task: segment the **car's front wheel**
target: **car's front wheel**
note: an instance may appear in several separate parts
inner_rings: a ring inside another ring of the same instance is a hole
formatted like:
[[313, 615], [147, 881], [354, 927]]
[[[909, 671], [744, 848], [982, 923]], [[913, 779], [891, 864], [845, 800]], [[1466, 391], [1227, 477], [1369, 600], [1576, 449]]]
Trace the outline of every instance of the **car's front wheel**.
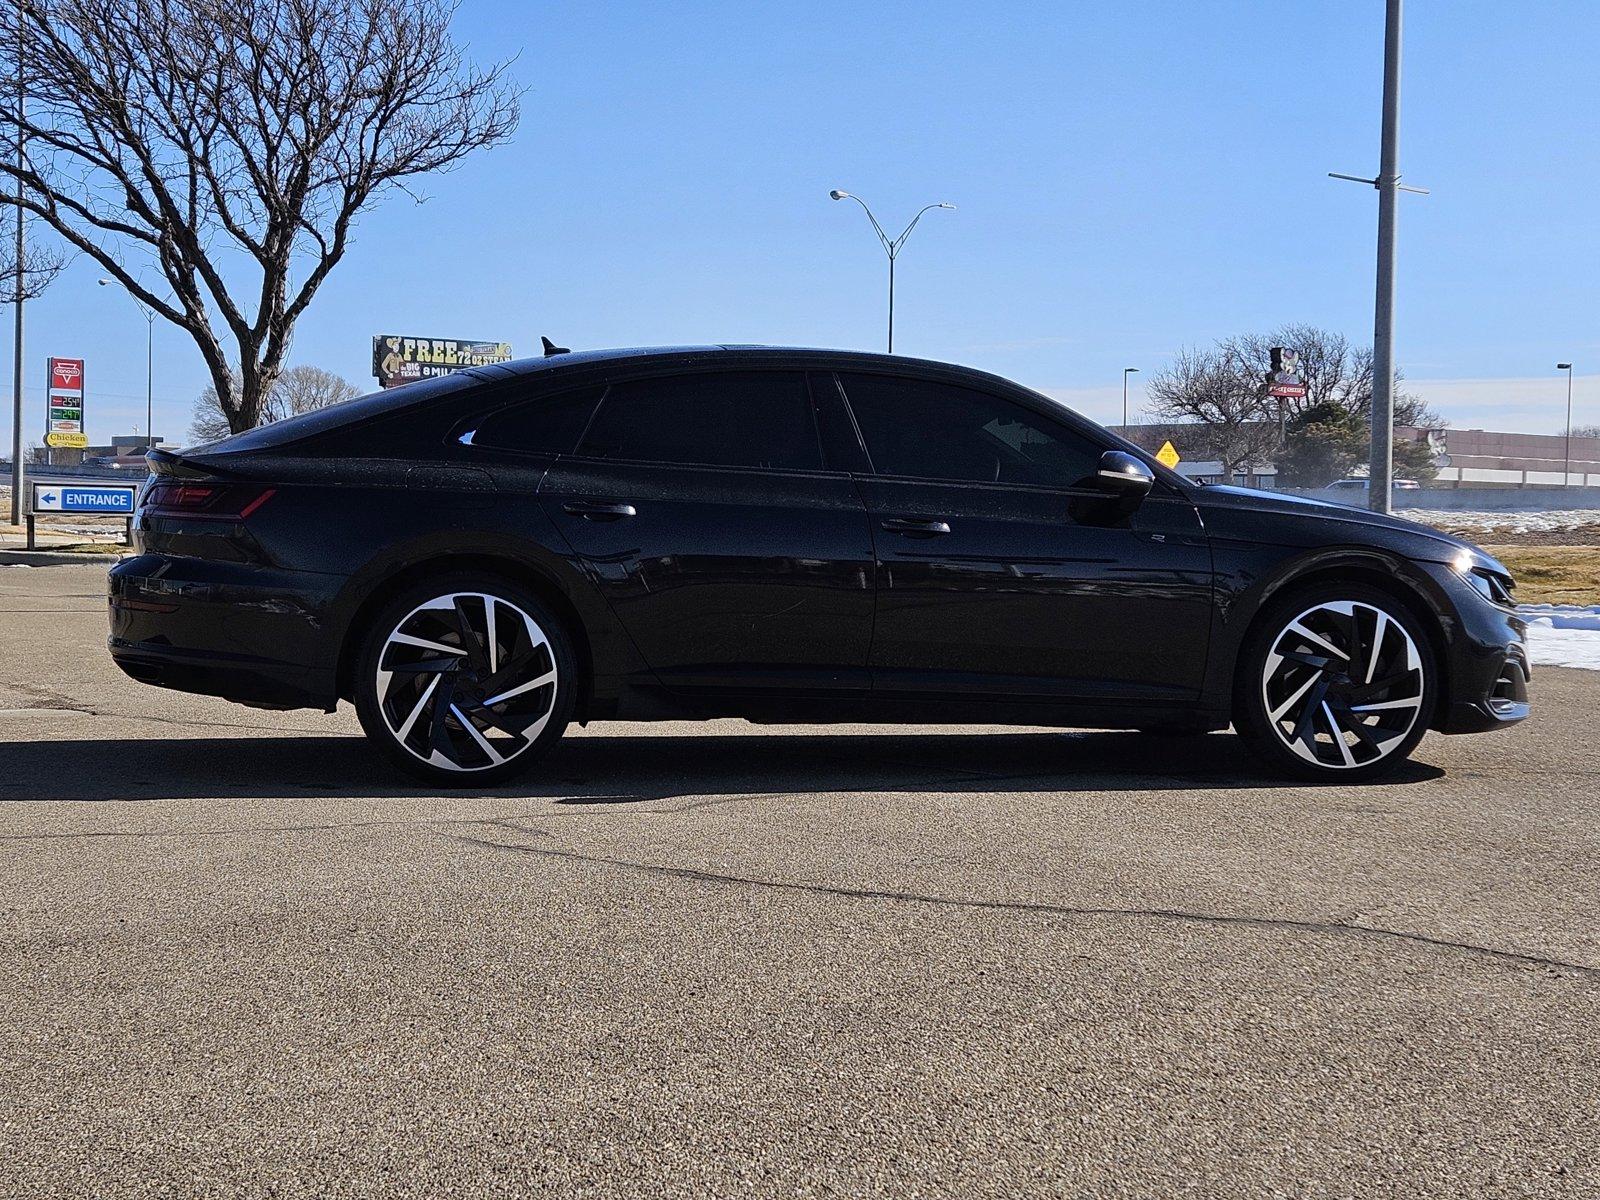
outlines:
[[1235, 698], [1235, 726], [1254, 751], [1279, 770], [1304, 778], [1356, 782], [1385, 774], [1407, 759], [1429, 726], [1436, 701], [1437, 675], [1426, 633], [1408, 608], [1378, 589], [1356, 584], [1314, 587], [1281, 598], [1261, 614], [1241, 653]]
[[431, 783], [451, 787], [486, 785], [502, 781], [530, 767], [564, 731], [574, 707], [576, 662], [561, 622], [531, 592], [493, 575], [453, 574], [414, 585], [392, 598], [367, 626], [355, 669], [354, 700], [365, 733], [397, 766]]

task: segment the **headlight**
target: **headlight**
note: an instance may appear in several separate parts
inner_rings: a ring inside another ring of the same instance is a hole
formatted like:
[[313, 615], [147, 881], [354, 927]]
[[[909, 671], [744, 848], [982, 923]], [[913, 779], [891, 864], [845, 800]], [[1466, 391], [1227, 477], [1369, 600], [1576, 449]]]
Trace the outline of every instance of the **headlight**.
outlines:
[[1515, 607], [1514, 582], [1510, 575], [1488, 565], [1478, 556], [1467, 550], [1460, 550], [1451, 560], [1451, 567], [1481, 595], [1490, 602], [1499, 606], [1510, 608]]

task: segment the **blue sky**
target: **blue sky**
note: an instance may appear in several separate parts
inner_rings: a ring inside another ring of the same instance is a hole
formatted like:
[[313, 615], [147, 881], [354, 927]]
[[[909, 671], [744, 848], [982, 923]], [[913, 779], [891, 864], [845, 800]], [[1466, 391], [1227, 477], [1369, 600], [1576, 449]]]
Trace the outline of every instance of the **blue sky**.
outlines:
[[[394, 192], [360, 223], [354, 246], [299, 326], [291, 360], [325, 366], [370, 387], [370, 337], [381, 332], [504, 340], [531, 354], [542, 332], [571, 347], [725, 341], [882, 348], [885, 262], [858, 207], [827, 200], [832, 186], [861, 194], [894, 231], [923, 203], [947, 199], [959, 209], [927, 216], [899, 260], [897, 351], [978, 365], [1057, 394], [1098, 419], [1116, 419], [1122, 366], [1155, 372], [1178, 347], [1289, 321], [1313, 322], [1370, 341], [1375, 194], [1325, 174], [1376, 172], [1383, 7], [1380, 0], [1108, 3], [572, 3], [463, 0], [456, 31], [477, 58], [518, 54], [512, 73], [528, 94], [515, 140], [426, 185], [423, 205]], [[1591, 82], [1600, 51], [1600, 3], [1411, 0], [1407, 15], [1401, 170], [1434, 194], [1402, 198], [1398, 357], [1408, 378], [1458, 426], [1556, 432], [1565, 418], [1556, 360], [1577, 361], [1577, 421], [1600, 423], [1600, 113]], [[90, 434], [98, 440], [143, 423], [144, 324], [125, 293], [95, 286], [95, 264], [80, 259], [29, 312], [27, 438], [38, 439], [45, 355], [86, 357]], [[180, 441], [206, 373], [187, 335], [157, 323], [156, 431]]]

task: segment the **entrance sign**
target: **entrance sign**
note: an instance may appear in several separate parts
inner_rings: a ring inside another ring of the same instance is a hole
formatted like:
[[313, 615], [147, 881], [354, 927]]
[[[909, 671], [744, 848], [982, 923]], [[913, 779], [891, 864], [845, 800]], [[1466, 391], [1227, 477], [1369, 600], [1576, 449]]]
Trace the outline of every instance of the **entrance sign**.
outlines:
[[59, 480], [33, 480], [32, 485], [32, 503], [29, 510], [34, 513], [65, 513], [131, 516], [134, 512], [138, 486], [89, 484]]

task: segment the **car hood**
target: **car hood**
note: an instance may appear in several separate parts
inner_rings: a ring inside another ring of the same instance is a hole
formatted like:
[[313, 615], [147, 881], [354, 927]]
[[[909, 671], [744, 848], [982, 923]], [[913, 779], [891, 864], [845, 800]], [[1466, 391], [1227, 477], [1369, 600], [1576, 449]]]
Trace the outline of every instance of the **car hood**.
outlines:
[[1415, 521], [1319, 499], [1224, 485], [1205, 485], [1192, 494], [1203, 515], [1214, 514], [1218, 520], [1207, 519], [1208, 530], [1215, 525], [1229, 525], [1229, 516], [1250, 517], [1250, 523], [1262, 540], [1279, 540], [1269, 535], [1281, 533], [1285, 544], [1300, 544], [1305, 539], [1300, 535], [1311, 521], [1325, 530], [1325, 522], [1336, 522], [1350, 527], [1344, 537], [1363, 539], [1362, 530], [1373, 531], [1365, 535], [1412, 557], [1433, 561], [1449, 561], [1458, 550], [1465, 549], [1488, 558], [1471, 543]]

